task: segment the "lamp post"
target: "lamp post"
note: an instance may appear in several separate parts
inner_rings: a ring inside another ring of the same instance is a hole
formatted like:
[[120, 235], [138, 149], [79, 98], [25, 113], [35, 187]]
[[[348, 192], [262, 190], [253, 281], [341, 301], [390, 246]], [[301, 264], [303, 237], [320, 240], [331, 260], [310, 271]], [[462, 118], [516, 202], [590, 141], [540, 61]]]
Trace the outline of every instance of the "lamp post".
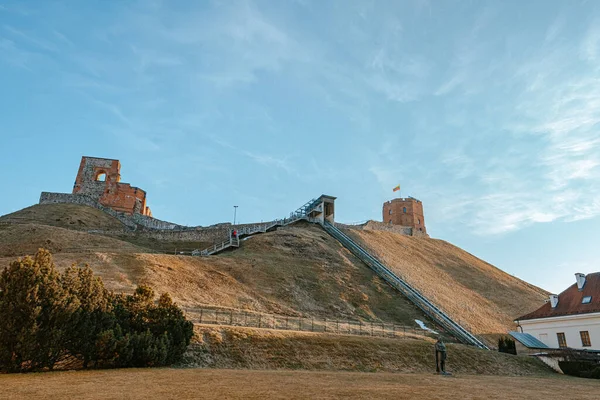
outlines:
[[236, 205], [234, 205], [234, 218], [233, 225], [237, 224], [236, 223], [236, 219], [237, 211], [238, 206]]

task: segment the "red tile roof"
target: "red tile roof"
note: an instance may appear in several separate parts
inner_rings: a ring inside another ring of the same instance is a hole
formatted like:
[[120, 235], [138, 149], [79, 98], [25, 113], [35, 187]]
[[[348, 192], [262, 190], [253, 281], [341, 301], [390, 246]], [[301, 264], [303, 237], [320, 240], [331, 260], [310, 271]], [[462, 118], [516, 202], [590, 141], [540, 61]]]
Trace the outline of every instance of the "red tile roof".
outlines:
[[[552, 309], [550, 301], [538, 309], [530, 313], [517, 318], [517, 320], [525, 320], [577, 314], [600, 312], [600, 271], [586, 275], [586, 280], [583, 288], [579, 292], [576, 282], [558, 295], [559, 299], [556, 307]], [[586, 296], [592, 296], [591, 302], [587, 304], [582, 304], [582, 299]]]

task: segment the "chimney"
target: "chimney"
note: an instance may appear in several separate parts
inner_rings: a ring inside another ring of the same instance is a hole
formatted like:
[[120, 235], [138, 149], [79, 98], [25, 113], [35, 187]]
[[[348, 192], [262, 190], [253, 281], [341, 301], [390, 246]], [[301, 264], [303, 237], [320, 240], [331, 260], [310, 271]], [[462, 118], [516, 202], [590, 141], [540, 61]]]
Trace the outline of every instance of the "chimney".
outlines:
[[579, 291], [582, 291], [586, 281], [586, 277], [585, 274], [581, 273], [577, 273], [575, 274], [577, 286]]
[[557, 306], [559, 300], [559, 296], [555, 294], [551, 294], [549, 297], [550, 299], [551, 307], [554, 308]]

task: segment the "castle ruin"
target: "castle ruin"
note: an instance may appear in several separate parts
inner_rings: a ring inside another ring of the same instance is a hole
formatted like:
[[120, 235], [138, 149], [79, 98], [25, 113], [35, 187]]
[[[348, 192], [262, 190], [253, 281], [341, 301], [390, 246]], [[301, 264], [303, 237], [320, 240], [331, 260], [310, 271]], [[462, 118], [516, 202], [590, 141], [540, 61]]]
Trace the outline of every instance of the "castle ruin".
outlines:
[[122, 212], [128, 214], [140, 214], [152, 217], [151, 209], [146, 205], [146, 192], [140, 188], [134, 187], [127, 183], [121, 183], [120, 169], [121, 167], [119, 160], [89, 157], [83, 156], [80, 165], [73, 189], [73, 194], [85, 195], [97, 201], [102, 205], [109, 207], [118, 212]]

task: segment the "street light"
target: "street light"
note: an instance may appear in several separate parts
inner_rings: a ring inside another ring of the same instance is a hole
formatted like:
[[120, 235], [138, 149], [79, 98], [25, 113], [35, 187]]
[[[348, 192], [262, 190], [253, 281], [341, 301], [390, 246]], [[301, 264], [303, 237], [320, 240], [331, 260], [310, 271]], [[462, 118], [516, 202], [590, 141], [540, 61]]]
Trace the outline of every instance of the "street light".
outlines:
[[237, 224], [236, 223], [236, 218], [237, 210], [238, 206], [236, 205], [232, 206], [234, 207], [234, 218], [233, 225]]

